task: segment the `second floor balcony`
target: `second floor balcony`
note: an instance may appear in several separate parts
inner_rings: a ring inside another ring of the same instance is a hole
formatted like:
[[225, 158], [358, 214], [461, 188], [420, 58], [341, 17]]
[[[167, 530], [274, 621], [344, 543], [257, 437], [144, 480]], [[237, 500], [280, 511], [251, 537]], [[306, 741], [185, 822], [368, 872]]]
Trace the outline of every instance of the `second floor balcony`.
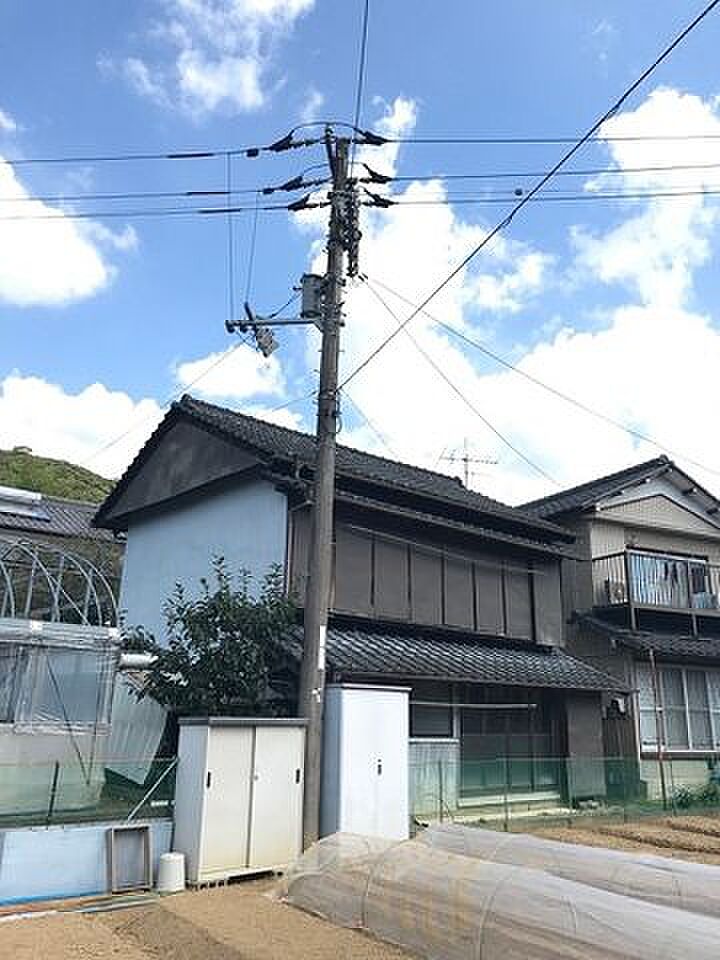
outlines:
[[693, 632], [697, 632], [697, 618], [720, 616], [720, 567], [698, 558], [629, 549], [618, 553], [592, 559], [593, 603], [596, 608], [628, 607], [631, 612], [631, 624], [634, 625], [633, 609], [690, 614]]

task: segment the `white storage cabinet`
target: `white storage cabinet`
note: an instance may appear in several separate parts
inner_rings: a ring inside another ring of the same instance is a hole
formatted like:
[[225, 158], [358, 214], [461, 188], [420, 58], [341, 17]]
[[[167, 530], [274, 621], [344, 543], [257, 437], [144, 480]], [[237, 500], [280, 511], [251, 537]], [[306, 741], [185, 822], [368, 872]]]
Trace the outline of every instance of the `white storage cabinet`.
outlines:
[[302, 720], [218, 717], [181, 719], [176, 787], [174, 849], [185, 854], [188, 883], [195, 885], [249, 873], [282, 868], [299, 856], [302, 846], [303, 780], [305, 726]]
[[324, 836], [340, 831], [405, 840], [409, 834], [408, 775], [409, 688], [352, 684], [327, 685], [324, 710], [321, 832]]

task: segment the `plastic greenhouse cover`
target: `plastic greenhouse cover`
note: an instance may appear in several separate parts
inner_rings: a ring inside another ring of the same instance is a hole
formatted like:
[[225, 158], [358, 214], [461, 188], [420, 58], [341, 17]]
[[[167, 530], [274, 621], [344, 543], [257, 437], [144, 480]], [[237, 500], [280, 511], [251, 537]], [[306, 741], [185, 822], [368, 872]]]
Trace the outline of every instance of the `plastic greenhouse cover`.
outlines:
[[280, 886], [280, 897], [289, 903], [345, 926], [361, 928], [381, 939], [406, 948], [429, 960], [680, 960], [717, 960], [720, 950], [720, 920], [645, 902], [527, 868], [487, 862], [453, 853], [414, 840], [397, 843], [347, 834], [335, 834], [314, 845], [286, 874]]
[[500, 834], [495, 831], [456, 824], [436, 824], [418, 835], [418, 842], [447, 851], [486, 861], [540, 869], [558, 877], [651, 902], [720, 918], [720, 867], [704, 865], [666, 858], [564, 843], [521, 834]]

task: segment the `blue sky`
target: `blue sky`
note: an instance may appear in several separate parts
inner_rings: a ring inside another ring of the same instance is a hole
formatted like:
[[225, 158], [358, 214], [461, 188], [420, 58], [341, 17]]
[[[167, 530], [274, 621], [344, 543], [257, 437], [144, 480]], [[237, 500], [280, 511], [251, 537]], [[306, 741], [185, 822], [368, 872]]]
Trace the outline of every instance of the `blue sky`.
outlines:
[[[228, 310], [227, 227], [223, 217], [131, 217], [130, 210], [178, 206], [173, 199], [91, 200], [90, 195], [218, 189], [226, 184], [224, 159], [13, 165], [12, 160], [232, 147], [270, 142], [304, 119], [353, 118], [361, 0], [147, 0], [143, 2], [50, 4], [27, 0], [0, 5], [0, 158], [0, 259], [0, 447], [25, 444], [117, 476], [160, 418], [164, 401], [200, 375], [193, 393], [293, 425], [312, 428], [312, 402], [289, 403], [313, 390], [318, 346], [312, 332], [281, 333], [281, 349], [267, 362], [245, 346], [221, 361], [231, 342], [223, 329]], [[449, 457], [467, 441], [475, 455], [498, 460], [473, 478], [473, 486], [512, 502], [573, 482], [667, 450], [703, 482], [720, 489], [714, 390], [719, 359], [716, 198], [695, 194], [681, 198], [537, 204], [529, 208], [433, 305], [431, 311], [555, 388], [659, 441], [653, 446], [555, 399], [418, 316], [409, 329], [487, 422], [458, 398], [403, 335], [348, 387], [341, 439], [384, 454], [451, 471]], [[368, 63], [361, 122], [390, 134], [554, 137], [581, 133], [700, 8], [693, 3], [480, 3], [371, 2]], [[520, 173], [544, 170], [558, 156], [561, 146], [409, 145], [362, 154], [376, 168], [403, 176], [518, 172], [514, 180], [401, 182], [388, 189], [395, 198], [436, 202], [366, 214], [361, 258], [370, 278], [419, 301], [511, 206], [454, 204], [456, 195], [492, 197], [533, 182]], [[713, 14], [607, 127], [609, 136], [720, 133], [716, 52], [720, 39], [720, 14]], [[614, 169], [614, 174], [560, 178], [547, 189], [574, 193], [720, 190], [720, 139], [617, 142], [590, 145], [573, 163], [576, 168]], [[304, 269], [322, 266], [323, 210], [317, 215], [260, 214], [250, 290], [258, 310], [270, 310], [286, 300]], [[361, 284], [348, 287], [342, 368], [348, 373], [392, 328], [393, 321], [371, 291]], [[242, 190], [281, 182], [323, 157], [318, 149], [232, 161], [233, 185]], [[242, 302], [247, 288], [252, 214], [238, 214], [233, 225], [236, 301]], [[536, 466], [521, 458], [486, 425], [488, 421]], [[401, 318], [409, 308], [383, 292]], [[67, 219], [72, 211], [94, 213], [90, 219]], [[685, 169], [634, 172], [655, 165]]]

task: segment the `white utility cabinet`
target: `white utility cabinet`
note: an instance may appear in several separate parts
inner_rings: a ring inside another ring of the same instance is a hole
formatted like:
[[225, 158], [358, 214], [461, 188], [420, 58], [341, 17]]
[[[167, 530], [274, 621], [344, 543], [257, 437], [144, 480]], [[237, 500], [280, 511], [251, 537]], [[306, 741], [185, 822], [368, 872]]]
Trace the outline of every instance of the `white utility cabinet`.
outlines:
[[408, 776], [409, 688], [352, 684], [332, 684], [327, 686], [324, 710], [321, 832], [323, 836], [340, 831], [405, 840], [409, 833]]
[[303, 783], [305, 724], [300, 720], [218, 717], [181, 719], [176, 784], [174, 849], [185, 854], [188, 882], [194, 885], [239, 875], [284, 867], [299, 856], [302, 848]]

